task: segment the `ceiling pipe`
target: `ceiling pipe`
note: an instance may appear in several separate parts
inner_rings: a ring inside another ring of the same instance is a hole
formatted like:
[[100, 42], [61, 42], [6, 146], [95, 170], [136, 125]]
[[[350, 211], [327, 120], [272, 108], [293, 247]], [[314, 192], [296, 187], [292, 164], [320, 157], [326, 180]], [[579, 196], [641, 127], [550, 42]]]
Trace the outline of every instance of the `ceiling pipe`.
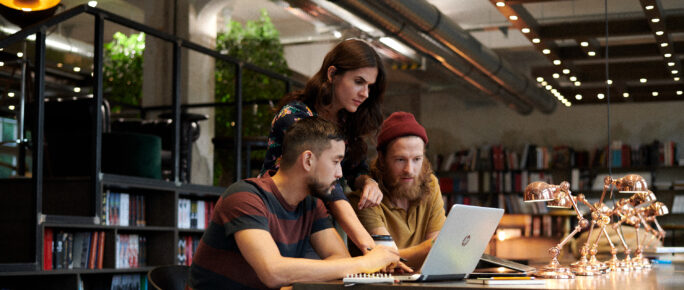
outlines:
[[534, 81], [513, 69], [513, 66], [504, 60], [496, 53], [483, 45], [435, 7], [424, 0], [380, 0], [378, 1], [361, 1], [368, 5], [373, 5], [376, 9], [389, 9], [397, 14], [424, 33], [429, 35], [450, 50], [462, 57], [503, 87], [544, 113], [552, 113], [555, 109], [557, 103], [553, 97], [542, 89], [538, 87]]
[[369, 6], [359, 1], [347, 0], [336, 0], [335, 3], [340, 6], [386, 31], [389, 34], [394, 35], [413, 48], [425, 54], [430, 56], [440, 63], [446, 68], [463, 79], [474, 87], [492, 97], [502, 102], [508, 107], [523, 115], [527, 115], [531, 113], [533, 109], [531, 105], [515, 96], [510, 93], [487, 76], [457, 55], [435, 42], [431, 41], [414, 27], [404, 22], [400, 22]]

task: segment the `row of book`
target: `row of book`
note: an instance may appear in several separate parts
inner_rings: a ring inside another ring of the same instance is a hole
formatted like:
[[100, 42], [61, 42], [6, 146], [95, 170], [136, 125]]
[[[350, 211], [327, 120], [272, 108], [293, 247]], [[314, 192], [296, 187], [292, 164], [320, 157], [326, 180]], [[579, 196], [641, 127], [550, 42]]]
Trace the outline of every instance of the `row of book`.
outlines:
[[142, 235], [132, 234], [116, 234], [115, 268], [133, 268], [144, 267], [147, 263], [147, 246], [146, 248], [147, 241], [146, 237]]
[[178, 228], [199, 229], [205, 229], [209, 223], [215, 206], [215, 201], [193, 200], [182, 198], [178, 200]]
[[101, 218], [102, 224], [108, 225], [131, 226], [146, 226], [146, 220], [145, 199], [144, 195], [106, 191], [103, 195], [102, 212], [102, 216]]
[[126, 274], [122, 275], [113, 275], [111, 283], [110, 290], [145, 290], [149, 289], [148, 280], [146, 274]]
[[485, 171], [481, 172], [473, 171], [453, 176], [440, 177], [438, 180], [442, 193], [479, 193], [502, 192], [522, 192], [529, 183], [537, 181], [542, 181], [553, 184], [553, 178], [552, 174], [541, 172], [529, 172], [524, 170], [522, 171]]
[[198, 247], [200, 242], [201, 238], [197, 236], [181, 236], [178, 241], [178, 253], [177, 260], [179, 265], [185, 265], [190, 266], [192, 263], [192, 258]]
[[445, 155], [437, 155], [433, 161], [433, 167], [440, 171], [475, 171], [492, 170], [496, 171], [532, 169], [536, 170], [553, 169], [566, 169], [575, 167], [584, 168], [603, 168], [609, 165], [616, 168], [623, 167], [674, 166], [679, 165], [678, 147], [677, 143], [672, 141], [662, 142], [656, 140], [650, 143], [629, 145], [619, 141], [615, 141], [609, 146], [601, 147], [590, 150], [576, 150], [567, 145], [553, 146], [540, 146], [533, 144], [525, 144], [520, 154], [514, 150], [498, 145], [489, 145], [461, 150]]
[[55, 232], [52, 228], [46, 228], [44, 232], [43, 270], [74, 269], [102, 269], [103, 265], [103, 256], [105, 240], [105, 231], [93, 231], [71, 232], [59, 230]]

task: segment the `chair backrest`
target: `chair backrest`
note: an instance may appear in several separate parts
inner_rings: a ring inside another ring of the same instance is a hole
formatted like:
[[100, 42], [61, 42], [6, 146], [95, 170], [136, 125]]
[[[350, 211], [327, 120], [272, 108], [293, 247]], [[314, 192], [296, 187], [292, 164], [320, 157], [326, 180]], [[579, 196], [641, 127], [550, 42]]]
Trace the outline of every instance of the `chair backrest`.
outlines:
[[179, 265], [166, 265], [164, 266], [159, 266], [152, 269], [147, 274], [149, 282], [153, 289], [174, 290], [181, 290], [186, 289], [186, 285], [189, 275], [189, 266]]

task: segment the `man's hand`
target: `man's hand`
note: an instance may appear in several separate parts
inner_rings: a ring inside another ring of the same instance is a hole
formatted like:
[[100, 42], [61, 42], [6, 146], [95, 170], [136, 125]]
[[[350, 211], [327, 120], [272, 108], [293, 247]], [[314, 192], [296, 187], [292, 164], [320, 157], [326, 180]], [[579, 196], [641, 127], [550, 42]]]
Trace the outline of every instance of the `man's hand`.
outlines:
[[399, 263], [399, 253], [397, 249], [388, 247], [382, 245], [378, 245], [363, 256], [359, 257], [367, 261], [366, 268], [364, 272], [369, 273], [377, 272], [384, 269], [393, 264]]
[[380, 204], [383, 198], [383, 194], [380, 189], [377, 182], [369, 177], [365, 179], [362, 193], [358, 205], [358, 209], [361, 210], [365, 208], [376, 206]]

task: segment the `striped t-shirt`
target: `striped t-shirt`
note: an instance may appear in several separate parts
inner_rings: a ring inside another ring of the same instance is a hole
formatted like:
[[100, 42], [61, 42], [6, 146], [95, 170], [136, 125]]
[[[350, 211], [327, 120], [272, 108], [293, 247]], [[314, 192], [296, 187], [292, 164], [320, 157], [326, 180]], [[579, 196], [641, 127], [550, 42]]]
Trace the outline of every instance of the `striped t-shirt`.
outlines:
[[191, 268], [190, 283], [194, 289], [234, 289], [267, 288], [259, 279], [256, 273], [243, 257], [236, 243], [234, 233], [247, 229], [260, 229], [269, 231], [283, 257], [302, 257], [312, 234], [318, 231], [332, 227], [325, 207], [319, 199], [308, 196], [294, 208], [287, 204], [270, 176], [266, 174], [261, 178], [253, 178], [240, 181], [230, 186], [217, 203], [209, 225], [204, 234], [194, 256]]

